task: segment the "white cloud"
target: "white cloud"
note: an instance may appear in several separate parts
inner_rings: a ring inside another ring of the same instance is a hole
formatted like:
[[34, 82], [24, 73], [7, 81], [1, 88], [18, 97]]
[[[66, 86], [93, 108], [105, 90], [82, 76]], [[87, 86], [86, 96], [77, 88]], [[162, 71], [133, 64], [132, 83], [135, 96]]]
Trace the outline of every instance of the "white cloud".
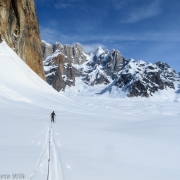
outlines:
[[51, 27], [58, 27], [59, 24], [57, 20], [53, 19], [48, 19], [47, 22], [48, 20], [48, 25]]
[[41, 33], [42, 39], [50, 43], [54, 43], [58, 41], [63, 44], [67, 44], [68, 43], [72, 44], [72, 42], [76, 42], [82, 40], [82, 39], [86, 40], [86, 36], [80, 36], [82, 37], [75, 35], [68, 35], [67, 33], [67, 35], [58, 30], [52, 29], [54, 28], [45, 27], [41, 27]]
[[124, 23], [135, 23], [141, 20], [156, 16], [160, 14], [161, 13], [160, 2], [161, 1], [156, 0], [158, 1], [155, 1], [149, 5], [145, 7], [138, 8], [131, 12], [128, 18], [127, 19], [122, 21]]
[[61, 32], [53, 29], [51, 29], [47, 27], [41, 27], [41, 33], [42, 39], [50, 43], [53, 43], [60, 40], [63, 44], [64, 43], [69, 42], [72, 38], [73, 40], [73, 37], [62, 34]]
[[[83, 39], [83, 40], [88, 41], [92, 39], [86, 39], [86, 37], [73, 36], [72, 38], [72, 36], [68, 36], [63, 34], [59, 31], [48, 28], [45, 28], [41, 27], [41, 33], [42, 39], [46, 41], [47, 43], [51, 43], [52, 44], [56, 42], [59, 42], [63, 44], [70, 44], [72, 46]], [[94, 52], [98, 47], [106, 48], [107, 47], [100, 43], [94, 43], [84, 44], [80, 43], [82, 46], [84, 51], [88, 53], [90, 52]]]
[[[180, 32], [176, 31], [158, 32], [147, 32], [135, 34], [129, 33], [124, 33], [122, 36], [121, 34], [117, 35], [103, 35], [75, 36], [70, 36], [62, 34], [60, 31], [54, 30], [47, 28], [41, 28], [41, 32], [43, 39], [49, 43], [53, 44], [58, 41], [63, 44], [70, 44], [71, 46], [75, 44], [74, 42], [80, 42], [83, 48], [86, 53], [93, 52], [99, 47], [101, 47], [104, 49], [109, 48], [104, 45], [105, 43], [108, 47], [111, 43], [112, 48], [116, 48], [122, 52], [124, 56], [128, 58], [132, 57], [136, 59], [143, 59], [147, 61], [152, 61], [152, 59], [157, 60], [161, 59], [168, 62], [172, 64], [173, 62], [171, 61], [174, 61], [174, 68], [179, 71], [179, 66], [177, 66], [179, 61], [178, 45], [180, 41]], [[144, 41], [149, 41], [153, 42], [153, 46], [147, 46], [148, 48], [145, 52], [141, 52], [141, 54], [137, 54], [139, 53], [138, 51], [136, 55], [136, 49], [134, 52], [134, 47], [138, 47], [138, 48], [142, 47], [137, 44], [137, 43], [138, 43]], [[99, 43], [90, 43], [94, 41], [97, 42], [101, 42]], [[166, 55], [164, 55], [164, 52], [166, 52]], [[135, 42], [136, 44], [131, 44]], [[168, 51], [168, 56], [167, 54]]]
[[96, 43], [93, 44], [81, 44], [83, 48], [83, 49], [86, 53], [90, 52], [94, 52], [98, 47], [102, 47], [103, 49], [107, 47], [102, 44]]
[[48, 42], [49, 43], [55, 42], [54, 41], [55, 39], [57, 34], [54, 30], [47, 28], [42, 27], [40, 28], [41, 32], [41, 36], [42, 40], [44, 40]]
[[58, 3], [60, 4], [56, 4], [54, 5], [56, 9], [65, 9], [73, 5], [69, 4], [63, 3]]
[[80, 2], [82, 1], [80, 0], [68, 0], [61, 2], [61, 0], [59, 0], [55, 5], [54, 3], [54, 7], [57, 9], [65, 9], [71, 7], [73, 8], [74, 7], [78, 5], [75, 3]]
[[112, 0], [112, 4], [115, 9], [118, 10], [123, 8], [128, 5], [128, 4], [132, 2], [132, 0], [121, 0], [123, 1], [116, 0]]
[[[114, 35], [113, 36], [109, 35], [110, 36], [105, 35], [104, 37], [100, 37], [98, 38], [102, 38], [107, 41], [111, 40], [116, 41], [154, 41], [175, 42], [180, 42], [180, 33], [177, 31], [162, 31], [156, 32], [148, 31], [150, 32], [138, 33], [126, 33]], [[92, 37], [91, 39], [93, 39]]]
[[[152, 32], [152, 31], [141, 33], [122, 33], [115, 35], [109, 35], [105, 34], [99, 35], [94, 34], [90, 35], [70, 35], [66, 35], [59, 31], [53, 29], [41, 27], [41, 32], [42, 38], [46, 41], [50, 43], [54, 43], [58, 41], [59, 41], [63, 44], [74, 44], [74, 42], [80, 42], [85, 50], [86, 52], [93, 51], [98, 47], [101, 46], [102, 48], [106, 48], [103, 44], [112, 43], [110, 44], [115, 43], [118, 41], [127, 41], [132, 42], [130, 41], [137, 42], [141, 41], [168, 42], [180, 42], [180, 33], [177, 31], [166, 31]], [[98, 42], [96, 43], [93, 42]]]

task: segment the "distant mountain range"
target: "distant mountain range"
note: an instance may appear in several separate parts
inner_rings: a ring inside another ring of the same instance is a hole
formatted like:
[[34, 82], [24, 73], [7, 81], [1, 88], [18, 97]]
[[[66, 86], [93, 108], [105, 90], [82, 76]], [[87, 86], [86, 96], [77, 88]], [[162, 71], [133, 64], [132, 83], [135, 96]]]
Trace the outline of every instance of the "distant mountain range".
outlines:
[[66, 44], [56, 43], [52, 45], [44, 41], [42, 41], [43, 56], [44, 68], [47, 80], [48, 83], [54, 87], [58, 91], [65, 91], [66, 86], [76, 86], [76, 77], [81, 77], [82, 82], [90, 86], [95, 86], [100, 84], [104, 84], [107, 86], [98, 94], [102, 94], [108, 91], [111, 93], [112, 88], [115, 87], [119, 90], [123, 92], [129, 97], [136, 97], [140, 96], [145, 97], [153, 96], [154, 93], [161, 90], [171, 88], [175, 89], [177, 87], [174, 85], [180, 82], [180, 75], [167, 64], [159, 61], [154, 64], [145, 62], [141, 60], [137, 61], [137, 62], [132, 59], [128, 60], [122, 56], [122, 55], [119, 51], [114, 49], [110, 51], [107, 49], [105, 50], [100, 47], [93, 53], [86, 54], [80, 44], [76, 44], [72, 46]]

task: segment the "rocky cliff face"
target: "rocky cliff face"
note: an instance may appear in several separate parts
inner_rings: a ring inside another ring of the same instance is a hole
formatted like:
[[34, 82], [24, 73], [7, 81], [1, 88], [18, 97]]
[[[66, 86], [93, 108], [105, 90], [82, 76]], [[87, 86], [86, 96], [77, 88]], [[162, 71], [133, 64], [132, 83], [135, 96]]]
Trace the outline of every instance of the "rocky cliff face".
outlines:
[[71, 63], [78, 64], [83, 64], [86, 60], [87, 55], [84, 53], [82, 48], [80, 44], [78, 44], [78, 43], [73, 46], [67, 45], [69, 44], [64, 44], [64, 45], [58, 42], [56, 42], [56, 43], [52, 45], [44, 41], [42, 41], [42, 45], [43, 53], [42, 52], [43, 60], [44, 60], [50, 55], [55, 52], [58, 51], [64, 54], [71, 62]]
[[85, 62], [86, 60], [86, 56], [80, 44], [76, 44], [72, 47], [66, 44], [67, 45], [63, 45], [60, 43], [56, 43], [52, 45], [44, 41], [42, 41], [42, 48], [43, 52], [42, 54], [44, 61], [44, 68], [46, 76], [47, 82], [54, 87], [57, 91], [64, 90], [67, 85], [70, 86], [74, 86], [75, 84], [75, 77], [81, 75], [81, 72], [77, 70], [77, 69], [73, 67], [73, 64], [81, 64]]
[[53, 53], [53, 46], [50, 44], [44, 41], [42, 41], [42, 56], [44, 61], [47, 57]]
[[75, 70], [72, 65], [71, 61], [62, 53], [60, 51], [56, 51], [53, 55], [48, 57], [44, 62], [44, 69], [46, 74], [47, 82], [54, 87], [57, 91], [64, 90], [65, 90], [66, 85], [70, 86], [75, 85]]
[[2, 42], [1, 33], [0, 35], [0, 44]]
[[45, 79], [44, 71], [43, 70], [42, 53], [41, 42], [39, 26], [36, 9], [35, 5], [34, 0], [0, 0], [0, 30], [1, 38], [5, 40], [10, 47], [14, 49], [14, 50], [27, 64], [29, 66], [41, 77]]

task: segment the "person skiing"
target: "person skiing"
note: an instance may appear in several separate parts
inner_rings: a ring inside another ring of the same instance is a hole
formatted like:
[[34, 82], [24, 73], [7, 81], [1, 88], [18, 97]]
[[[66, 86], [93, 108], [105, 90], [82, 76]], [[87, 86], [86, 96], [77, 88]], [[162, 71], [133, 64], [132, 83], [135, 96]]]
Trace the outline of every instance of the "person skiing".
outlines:
[[56, 116], [55, 112], [53, 111], [51, 114], [51, 122], [55, 123], [54, 122], [54, 116]]

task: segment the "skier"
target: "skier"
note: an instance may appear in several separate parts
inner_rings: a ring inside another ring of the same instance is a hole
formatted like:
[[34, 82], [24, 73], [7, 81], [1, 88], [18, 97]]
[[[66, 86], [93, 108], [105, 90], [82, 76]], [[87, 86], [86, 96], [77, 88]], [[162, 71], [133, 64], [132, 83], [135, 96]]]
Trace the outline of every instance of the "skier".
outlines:
[[51, 122], [54, 123], [54, 116], [56, 116], [55, 112], [53, 111], [51, 114]]

